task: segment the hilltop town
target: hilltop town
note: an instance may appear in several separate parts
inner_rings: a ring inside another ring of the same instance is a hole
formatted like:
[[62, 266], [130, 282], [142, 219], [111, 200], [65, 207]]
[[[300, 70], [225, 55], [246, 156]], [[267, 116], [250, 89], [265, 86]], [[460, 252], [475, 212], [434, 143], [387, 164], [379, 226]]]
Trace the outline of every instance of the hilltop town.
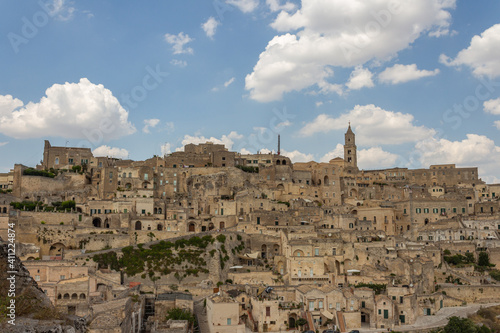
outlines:
[[82, 332], [176, 332], [229, 333], [337, 330], [341, 332], [403, 330], [428, 322], [442, 310], [498, 302], [500, 298], [500, 217], [499, 208], [500, 184], [487, 184], [481, 180], [477, 167], [458, 168], [454, 164], [432, 165], [425, 169], [394, 168], [379, 170], [358, 169], [355, 135], [349, 126], [345, 134], [344, 155], [323, 163], [294, 163], [280, 152], [248, 155], [230, 151], [223, 145], [210, 142], [186, 145], [182, 151], [139, 161], [93, 156], [90, 148], [56, 147], [45, 141], [42, 163], [36, 166], [15, 165], [11, 172], [0, 174], [0, 236], [4, 242], [15, 242], [16, 255], [27, 274], [16, 276], [17, 293], [26, 288], [41, 291], [36, 297], [45, 299], [46, 313], [34, 308], [17, 315], [18, 325], [38, 325], [38, 319], [60, 321], [63, 315], [79, 321]]

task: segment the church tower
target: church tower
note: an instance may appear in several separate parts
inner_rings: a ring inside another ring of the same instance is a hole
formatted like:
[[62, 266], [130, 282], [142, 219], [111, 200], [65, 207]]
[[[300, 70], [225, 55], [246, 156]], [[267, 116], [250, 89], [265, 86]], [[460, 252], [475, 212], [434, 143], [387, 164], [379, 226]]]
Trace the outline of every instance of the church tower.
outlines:
[[349, 172], [358, 170], [357, 165], [357, 148], [355, 144], [355, 135], [353, 132], [349, 122], [349, 126], [347, 131], [345, 134], [344, 155], [344, 159], [345, 167]]

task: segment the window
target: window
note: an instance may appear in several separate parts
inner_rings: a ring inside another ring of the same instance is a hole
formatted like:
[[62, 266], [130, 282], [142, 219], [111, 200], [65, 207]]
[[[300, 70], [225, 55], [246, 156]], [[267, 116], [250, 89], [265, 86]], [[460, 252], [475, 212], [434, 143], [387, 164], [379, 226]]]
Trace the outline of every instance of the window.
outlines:
[[421, 208], [416, 208], [416, 213], [421, 213]]
[[365, 301], [362, 301], [361, 303], [361, 307], [364, 308], [365, 308], [366, 304]]
[[227, 325], [231, 325], [231, 318], [227, 318]]
[[73, 158], [69, 158], [68, 161], [69, 164], [74, 164], [74, 159]]
[[40, 276], [39, 275], [35, 275], [35, 281], [40, 281]]
[[55, 160], [55, 164], [58, 165], [59, 163], [59, 157], [56, 157]]
[[146, 214], [146, 210], [144, 209], [142, 209], [142, 214]]
[[148, 175], [146, 172], [144, 175], [144, 180], [148, 180]]
[[313, 311], [314, 309], [314, 301], [310, 301], [309, 304], [309, 311]]
[[438, 213], [438, 208], [433, 208], [433, 213]]
[[319, 256], [319, 248], [315, 248], [315, 256]]
[[428, 208], [424, 208], [424, 213], [429, 213], [429, 209]]
[[109, 172], [109, 178], [112, 179], [113, 177], [113, 172]]
[[65, 280], [65, 275], [60, 275], [60, 280]]
[[266, 316], [271, 316], [271, 309], [268, 305], [268, 307], [266, 307]]
[[257, 217], [257, 225], [260, 225], [260, 217]]
[[388, 319], [389, 315], [388, 310], [386, 309], [384, 309], [384, 319]]
[[318, 307], [319, 309], [323, 309], [323, 301], [319, 301], [318, 303]]
[[335, 256], [336, 254], [336, 248], [332, 248], [332, 255]]

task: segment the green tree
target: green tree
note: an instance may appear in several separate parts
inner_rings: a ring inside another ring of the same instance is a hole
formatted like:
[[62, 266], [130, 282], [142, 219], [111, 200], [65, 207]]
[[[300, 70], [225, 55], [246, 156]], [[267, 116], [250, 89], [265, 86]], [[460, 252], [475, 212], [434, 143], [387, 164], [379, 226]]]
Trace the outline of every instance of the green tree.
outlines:
[[444, 328], [443, 332], [446, 333], [486, 333], [491, 332], [486, 326], [480, 327], [474, 324], [472, 320], [468, 318], [462, 318], [454, 316], [449, 319], [448, 324]]
[[172, 319], [173, 320], [187, 320], [191, 325], [195, 323], [195, 317], [190, 311], [186, 309], [177, 308], [173, 308], [167, 311], [166, 320]]
[[307, 325], [307, 321], [303, 318], [298, 318], [300, 319], [297, 319], [295, 324], [297, 325], [295, 326], [298, 326], [302, 328], [306, 323]]
[[478, 266], [487, 267], [488, 267], [492, 264], [490, 264], [489, 256], [487, 252], [482, 251], [479, 253], [478, 262]]

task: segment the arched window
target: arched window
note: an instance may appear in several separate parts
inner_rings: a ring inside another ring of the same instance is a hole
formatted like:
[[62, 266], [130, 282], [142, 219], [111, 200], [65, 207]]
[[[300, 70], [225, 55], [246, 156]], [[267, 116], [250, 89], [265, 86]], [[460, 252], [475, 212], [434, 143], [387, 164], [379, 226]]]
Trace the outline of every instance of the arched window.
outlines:
[[62, 295], [60, 294], [59, 293], [57, 298], [60, 299], [62, 298]]
[[78, 295], [75, 293], [73, 293], [71, 297], [71, 299], [78, 299]]
[[126, 173], [123, 173], [122, 178], [126, 178]]
[[132, 178], [132, 174], [133, 173], [129, 172], [129, 178]]
[[286, 160], [283, 160], [282, 163], [282, 165], [286, 165], [287, 164]]
[[81, 293], [79, 298], [82, 299], [86, 299], [86, 295], [83, 293]]
[[70, 297], [69, 293], [65, 293], [63, 297], [65, 299], [70, 299]]
[[142, 226], [141, 221], [136, 221], [135, 226], [135, 230], [142, 230]]

